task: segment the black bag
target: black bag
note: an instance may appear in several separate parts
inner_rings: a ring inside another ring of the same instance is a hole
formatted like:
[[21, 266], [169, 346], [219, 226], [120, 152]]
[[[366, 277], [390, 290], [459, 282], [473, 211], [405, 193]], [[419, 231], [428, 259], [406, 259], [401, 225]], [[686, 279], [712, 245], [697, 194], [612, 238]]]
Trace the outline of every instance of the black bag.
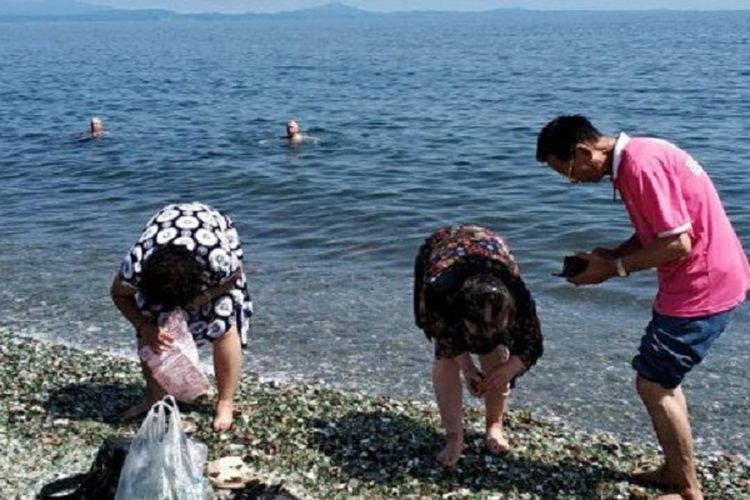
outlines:
[[102, 445], [97, 453], [94, 463], [88, 472], [61, 479], [45, 485], [37, 496], [37, 500], [114, 500], [118, 485], [120, 474], [132, 440], [128, 438], [109, 438]]
[[255, 484], [257, 485], [248, 486], [236, 492], [232, 500], [300, 500], [290, 493], [281, 486], [280, 485], [268, 486], [261, 484]]

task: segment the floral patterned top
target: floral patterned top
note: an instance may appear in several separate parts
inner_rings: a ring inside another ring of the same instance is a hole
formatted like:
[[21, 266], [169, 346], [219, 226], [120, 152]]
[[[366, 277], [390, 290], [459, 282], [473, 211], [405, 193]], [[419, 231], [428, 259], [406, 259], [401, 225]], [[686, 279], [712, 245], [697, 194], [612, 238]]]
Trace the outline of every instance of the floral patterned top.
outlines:
[[[471, 353], [484, 353], [502, 344], [508, 347], [512, 355], [517, 355], [524, 363], [526, 369], [532, 366], [543, 353], [543, 341], [534, 301], [520, 276], [520, 272], [506, 244], [500, 236], [485, 228], [474, 225], [463, 225], [454, 227], [442, 227], [430, 236], [420, 248], [415, 261], [414, 302], [414, 312], [416, 325], [423, 329], [428, 339], [455, 344], [456, 340], [447, 337], [463, 335], [462, 343]], [[512, 324], [495, 339], [473, 339], [456, 329], [449, 327], [443, 319], [440, 311], [429, 311], [425, 299], [425, 291], [428, 286], [438, 290], [455, 290], [466, 277], [481, 273], [488, 273], [498, 277], [506, 287], [515, 300], [516, 310]], [[462, 353], [452, 351], [451, 356]]]
[[[141, 278], [143, 264], [156, 249], [168, 245], [181, 245], [194, 253], [205, 269], [200, 287], [205, 291], [222, 283], [240, 268], [243, 256], [243, 250], [237, 231], [229, 217], [205, 204], [195, 202], [167, 205], [151, 218], [137, 241], [126, 255], [121, 265], [119, 277], [122, 283], [136, 290], [135, 298], [139, 308], [144, 316], [157, 317], [161, 309], [159, 305], [147, 305], [138, 289]], [[243, 270], [233, 288], [200, 306], [195, 310], [187, 310], [189, 328], [197, 344], [207, 340], [212, 341], [222, 336], [231, 326], [236, 324], [240, 335], [242, 347], [246, 346], [249, 320], [253, 313], [252, 301], [247, 290], [246, 276]]]

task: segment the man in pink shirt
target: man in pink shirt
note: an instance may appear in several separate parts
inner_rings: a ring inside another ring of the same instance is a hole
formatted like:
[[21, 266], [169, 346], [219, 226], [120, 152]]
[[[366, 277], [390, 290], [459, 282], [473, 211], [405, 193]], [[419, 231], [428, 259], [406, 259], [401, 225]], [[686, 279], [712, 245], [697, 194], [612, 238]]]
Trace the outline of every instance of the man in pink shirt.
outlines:
[[750, 267], [741, 244], [726, 215], [713, 183], [700, 164], [687, 153], [666, 141], [650, 138], [631, 138], [622, 132], [617, 138], [604, 136], [583, 116], [560, 116], [547, 124], [538, 135], [537, 159], [574, 182], [598, 182], [608, 175], [624, 202], [635, 230], [634, 235], [614, 249], [597, 248], [577, 255], [588, 262], [584, 271], [567, 279], [575, 285], [597, 284], [615, 277], [627, 277], [631, 272], [657, 268], [659, 288], [653, 306], [653, 315], [632, 364], [637, 373], [636, 388], [649, 413], [656, 435], [665, 455], [664, 465], [657, 470], [635, 474], [637, 480], [658, 485], [675, 493], [660, 498], [702, 499], [700, 484], [697, 479], [686, 399], [681, 387], [684, 376], [705, 357], [711, 345], [726, 328], [732, 310], [745, 300], [750, 284]]

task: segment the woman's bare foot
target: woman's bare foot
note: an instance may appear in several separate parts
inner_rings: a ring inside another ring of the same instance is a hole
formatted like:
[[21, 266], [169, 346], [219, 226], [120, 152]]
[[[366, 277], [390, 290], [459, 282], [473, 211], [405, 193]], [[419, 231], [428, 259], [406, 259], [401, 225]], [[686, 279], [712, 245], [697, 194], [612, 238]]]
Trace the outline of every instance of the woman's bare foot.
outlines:
[[509, 443], [503, 432], [502, 423], [494, 423], [487, 427], [486, 436], [486, 445], [489, 452], [496, 455], [508, 452], [510, 449]]
[[463, 435], [461, 434], [448, 434], [446, 437], [446, 442], [445, 446], [437, 456], [437, 459], [440, 464], [446, 467], [454, 467], [460, 458], [464, 448]]
[[159, 398], [155, 399], [148, 397], [144, 397], [144, 398], [128, 409], [121, 413], [120, 418], [126, 420], [141, 416], [150, 410], [153, 405], [159, 400]]
[[223, 401], [219, 400], [216, 405], [213, 426], [214, 431], [224, 431], [229, 429], [233, 423], [233, 412], [234, 408], [233, 401]]

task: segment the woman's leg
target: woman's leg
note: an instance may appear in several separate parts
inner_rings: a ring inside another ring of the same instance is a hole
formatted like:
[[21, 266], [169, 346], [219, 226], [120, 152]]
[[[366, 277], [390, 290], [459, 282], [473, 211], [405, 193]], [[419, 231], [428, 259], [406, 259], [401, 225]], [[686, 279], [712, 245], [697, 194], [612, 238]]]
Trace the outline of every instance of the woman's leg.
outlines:
[[235, 324], [224, 335], [213, 343], [213, 354], [214, 370], [218, 388], [218, 397], [213, 425], [214, 429], [218, 431], [229, 429], [233, 422], [234, 396], [238, 386], [241, 369], [242, 356], [239, 333]]
[[445, 466], [452, 466], [457, 463], [463, 450], [463, 428], [462, 419], [463, 415], [462, 400], [463, 392], [460, 377], [460, 366], [455, 358], [441, 358], [435, 360], [433, 366], [433, 384], [442, 424], [446, 432], [446, 445], [438, 455], [438, 461]]
[[[503, 430], [503, 416], [507, 408], [507, 402], [510, 391], [509, 387], [503, 391], [485, 394], [486, 422], [486, 444], [489, 451], [494, 454], [506, 452], [510, 449], [508, 441], [504, 435]], [[499, 366], [504, 362], [498, 351], [493, 351], [487, 354], [479, 356], [481, 368], [485, 376], [493, 372]]]
[[[129, 419], [140, 415], [148, 411], [152, 405], [164, 397], [166, 393], [155, 379], [153, 378], [147, 365], [143, 360], [139, 360], [146, 384], [146, 392], [145, 397], [122, 414], [122, 418]], [[144, 345], [139, 337], [137, 348], [139, 351]]]

